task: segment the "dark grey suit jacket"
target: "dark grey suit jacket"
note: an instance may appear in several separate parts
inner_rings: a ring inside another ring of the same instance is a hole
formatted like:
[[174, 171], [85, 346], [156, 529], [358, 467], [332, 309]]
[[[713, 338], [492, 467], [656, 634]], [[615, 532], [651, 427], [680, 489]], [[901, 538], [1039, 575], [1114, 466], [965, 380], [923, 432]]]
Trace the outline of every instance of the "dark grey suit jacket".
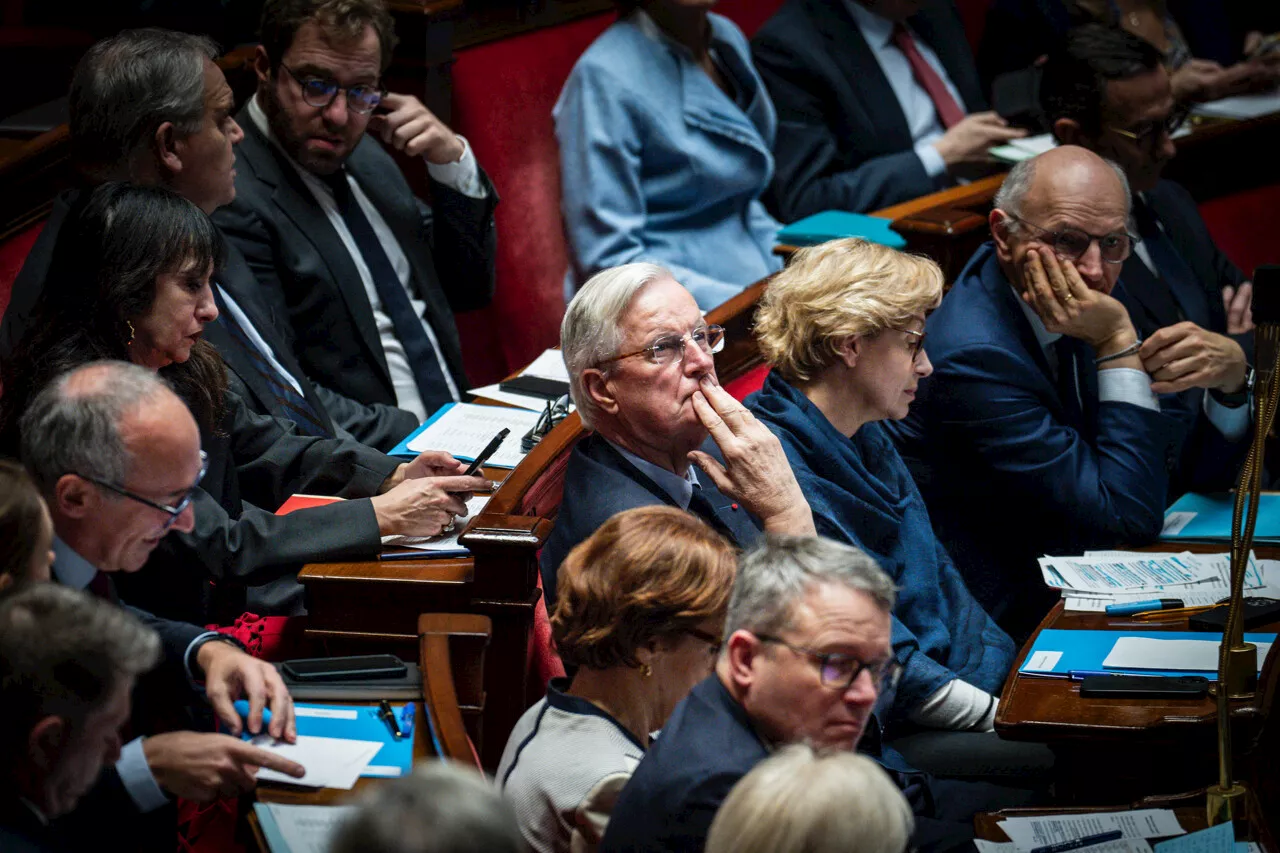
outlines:
[[[753, 59], [773, 98], [779, 119], [774, 151], [777, 169], [765, 203], [785, 223], [825, 210], [870, 211], [928, 194], [952, 183], [948, 175], [930, 179], [915, 152], [908, 123], [891, 86], [845, 3], [852, 0], [788, 0], [752, 39]], [[987, 109], [961, 22], [951, 0], [924, 0], [921, 10], [906, 23], [933, 49], [961, 96], [968, 113]]]
[[[296, 357], [310, 375], [321, 378], [335, 390], [362, 403], [395, 405], [396, 397], [371, 307], [353, 259], [292, 164], [243, 111], [238, 118], [246, 136], [237, 147], [237, 200], [213, 214], [216, 222], [241, 251], [279, 316], [287, 318]], [[486, 177], [487, 197], [472, 199], [432, 181], [433, 210], [416, 198], [390, 155], [375, 140], [364, 138], [349, 158], [346, 167], [394, 232], [409, 261], [418, 293], [426, 304], [424, 319], [432, 326], [459, 390], [467, 386], [453, 313], [487, 306], [494, 292], [495, 233], [492, 214], [497, 198]], [[429, 411], [444, 401], [424, 401]]]
[[[328, 428], [338, 436], [349, 437], [381, 450], [389, 450], [419, 425], [411, 412], [380, 404], [368, 406], [310, 381], [294, 357], [287, 336], [281, 333], [273, 313], [249, 267], [234, 244], [228, 243], [224, 262], [215, 279], [229, 293], [287, 371], [297, 379], [306, 398]], [[79, 193], [73, 191], [59, 196], [44, 227], [14, 283], [10, 304], [0, 325], [0, 356], [8, 356], [26, 331], [29, 319], [45, 283], [59, 231]], [[254, 366], [252, 359], [233, 341], [222, 319], [206, 326], [205, 336], [218, 350], [243, 389], [245, 401], [253, 411], [287, 420], [291, 418]], [[223, 301], [218, 298], [219, 311], [226, 311]]]

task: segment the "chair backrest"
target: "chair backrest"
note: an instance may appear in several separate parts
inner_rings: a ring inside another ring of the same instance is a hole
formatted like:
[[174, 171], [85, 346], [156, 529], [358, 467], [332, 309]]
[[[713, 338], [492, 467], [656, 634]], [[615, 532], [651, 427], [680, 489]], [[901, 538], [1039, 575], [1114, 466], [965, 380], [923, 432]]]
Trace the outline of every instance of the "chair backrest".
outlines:
[[1273, 184], [1205, 201], [1198, 207], [1214, 240], [1222, 251], [1251, 278], [1256, 267], [1262, 264], [1280, 262], [1280, 252], [1275, 241], [1275, 214], [1280, 205], [1280, 184]]
[[[434, 752], [439, 757], [470, 764], [482, 770], [472, 739], [463, 720], [463, 708], [482, 712], [485, 699], [483, 687], [484, 655], [493, 631], [492, 621], [486, 616], [476, 614], [428, 613], [419, 616], [420, 664], [423, 679], [424, 709]], [[478, 728], [480, 718], [477, 714], [472, 717]]]

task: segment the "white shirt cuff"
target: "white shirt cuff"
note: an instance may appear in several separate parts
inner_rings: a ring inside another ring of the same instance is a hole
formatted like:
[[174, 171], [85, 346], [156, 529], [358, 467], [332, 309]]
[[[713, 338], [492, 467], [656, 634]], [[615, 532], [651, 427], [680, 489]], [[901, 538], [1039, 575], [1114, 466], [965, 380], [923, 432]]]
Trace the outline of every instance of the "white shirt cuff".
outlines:
[[124, 746], [115, 767], [128, 794], [141, 812], [146, 813], [156, 810], [170, 801], [156, 781], [147, 763], [143, 750], [143, 738], [139, 737]]
[[997, 701], [994, 696], [960, 679], [954, 679], [946, 684], [923, 702], [910, 716], [912, 721], [924, 726], [946, 730], [989, 731], [993, 729]]
[[193, 654], [207, 639], [218, 636], [220, 632], [212, 631], [207, 631], [194, 638], [188, 646], [184, 654], [183, 660], [185, 672], [193, 688], [199, 690], [200, 688], [193, 669], [195, 662], [193, 658]]
[[1155, 411], [1160, 411], [1158, 398], [1151, 389], [1150, 376], [1144, 371], [1132, 368], [1110, 368], [1098, 370], [1098, 393], [1100, 402], [1125, 402]]
[[1252, 398], [1248, 403], [1233, 407], [1226, 406], [1214, 399], [1212, 393], [1206, 391], [1203, 398], [1203, 409], [1206, 416], [1213, 425], [1222, 435], [1226, 439], [1233, 442], [1243, 438], [1248, 431], [1252, 410]]
[[945, 174], [947, 170], [945, 162], [932, 142], [920, 142], [915, 145], [914, 149], [929, 177], [935, 179]]
[[458, 161], [451, 163], [439, 164], [426, 161], [428, 172], [432, 179], [447, 186], [463, 195], [477, 199], [484, 198], [487, 194], [480, 177], [478, 166], [470, 145], [464, 137], [458, 135], [458, 139], [463, 143], [464, 151]]

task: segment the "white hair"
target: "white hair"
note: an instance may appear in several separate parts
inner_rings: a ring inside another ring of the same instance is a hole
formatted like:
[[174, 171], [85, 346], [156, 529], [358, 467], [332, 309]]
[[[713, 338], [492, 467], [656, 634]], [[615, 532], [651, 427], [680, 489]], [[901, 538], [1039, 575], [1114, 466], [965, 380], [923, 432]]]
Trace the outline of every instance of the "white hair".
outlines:
[[[1031, 189], [1040, 155], [1016, 163], [1005, 178], [993, 199], [993, 207], [1021, 217], [1025, 196]], [[1131, 231], [1134, 230], [1131, 220], [1132, 204], [1132, 196], [1128, 181], [1124, 171], [1115, 161], [1107, 158], [1100, 158], [1116, 175], [1122, 187], [1125, 205], [1126, 222]], [[1021, 228], [1022, 224], [1015, 220], [1008, 220], [1006, 224], [1011, 234]]]

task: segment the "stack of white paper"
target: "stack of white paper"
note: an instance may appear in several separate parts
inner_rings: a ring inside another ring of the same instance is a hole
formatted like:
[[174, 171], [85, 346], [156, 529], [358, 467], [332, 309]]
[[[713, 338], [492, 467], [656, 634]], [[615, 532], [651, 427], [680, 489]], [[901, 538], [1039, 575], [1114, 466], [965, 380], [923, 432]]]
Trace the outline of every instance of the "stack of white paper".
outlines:
[[[1159, 598], [1177, 598], [1187, 607], [1212, 605], [1229, 595], [1230, 554], [1194, 554], [1187, 552], [1176, 554], [1115, 551], [1092, 551], [1078, 557], [1042, 557], [1039, 562], [1045, 583], [1062, 591], [1067, 610], [1101, 612], [1110, 604], [1142, 601]], [[1246, 594], [1268, 596], [1280, 595], [1280, 561], [1257, 560], [1251, 553], [1245, 581]]]
[[467, 516], [456, 520], [454, 531], [433, 537], [416, 537], [400, 535], [391, 535], [382, 537], [382, 545], [419, 549], [425, 551], [448, 551], [467, 550], [457, 541], [468, 520], [482, 512], [490, 497], [488, 494], [475, 496], [466, 502]]
[[416, 454], [426, 450], [443, 450], [460, 459], [474, 460], [501, 429], [508, 428], [510, 432], [498, 449], [486, 462], [488, 466], [514, 468], [522, 460], [521, 439], [537, 422], [539, 414], [522, 409], [462, 403], [454, 403], [432, 420], [421, 432], [408, 442], [408, 449]]
[[[1130, 670], [1183, 671], [1217, 672], [1219, 662], [1220, 640], [1161, 639], [1157, 637], [1120, 637], [1102, 663], [1104, 668]], [[1266, 642], [1257, 642], [1257, 665], [1260, 672], [1273, 644]]]
[[[1123, 833], [1122, 840], [1156, 838], [1185, 834], [1173, 811], [1168, 809], [1143, 809], [1130, 811], [1023, 817], [1011, 817], [1000, 822], [999, 826], [1009, 837], [1017, 850], [1028, 851], [1039, 847], [1062, 843], [1117, 830]], [[1090, 851], [1101, 849], [1091, 846]]]
[[276, 740], [268, 734], [261, 734], [250, 741], [254, 746], [279, 755], [303, 766], [307, 773], [300, 779], [266, 768], [259, 768], [256, 778], [261, 781], [272, 781], [304, 786], [351, 789], [361, 774], [382, 747], [379, 742], [353, 740], [299, 735], [295, 744]]

